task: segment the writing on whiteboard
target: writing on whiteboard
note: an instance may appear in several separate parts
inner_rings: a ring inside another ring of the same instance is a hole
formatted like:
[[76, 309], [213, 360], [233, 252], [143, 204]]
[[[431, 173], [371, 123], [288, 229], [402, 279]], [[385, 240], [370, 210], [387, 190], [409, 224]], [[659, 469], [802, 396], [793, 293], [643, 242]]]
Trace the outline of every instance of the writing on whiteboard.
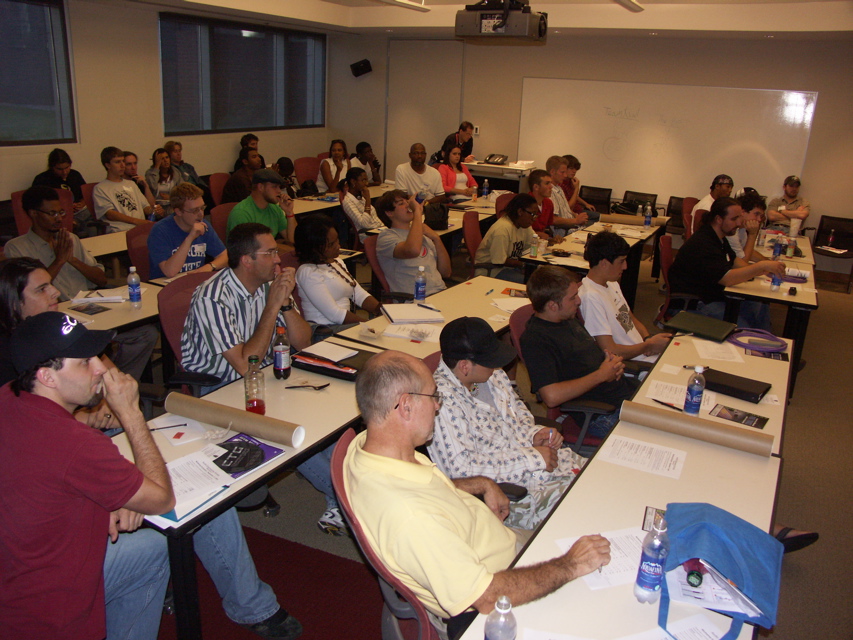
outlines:
[[609, 117], [620, 118], [630, 120], [638, 120], [639, 118], [640, 108], [630, 109], [632, 108], [625, 107], [617, 109], [605, 106], [604, 108], [605, 114]]

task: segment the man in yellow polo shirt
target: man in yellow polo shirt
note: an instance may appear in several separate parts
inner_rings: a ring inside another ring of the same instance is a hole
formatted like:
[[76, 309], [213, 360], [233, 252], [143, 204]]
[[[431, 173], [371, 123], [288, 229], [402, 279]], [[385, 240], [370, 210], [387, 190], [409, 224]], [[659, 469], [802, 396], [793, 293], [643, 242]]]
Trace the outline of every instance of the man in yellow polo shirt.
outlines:
[[565, 555], [526, 569], [507, 569], [516, 554], [517, 534], [502, 524], [509, 511], [507, 500], [494, 482], [482, 476], [449, 480], [427, 458], [414, 450], [432, 438], [435, 414], [440, 402], [433, 377], [421, 360], [399, 352], [386, 351], [373, 357], [359, 374], [356, 384], [357, 401], [368, 430], [352, 442], [344, 463], [344, 479], [356, 517], [360, 520], [369, 542], [388, 568], [417, 595], [434, 617], [433, 622], [440, 628], [442, 618], [452, 617], [472, 608], [482, 613], [491, 612], [499, 596], [506, 595], [516, 606], [545, 596], [571, 580], [585, 575], [610, 562], [610, 542], [598, 535], [581, 537]]

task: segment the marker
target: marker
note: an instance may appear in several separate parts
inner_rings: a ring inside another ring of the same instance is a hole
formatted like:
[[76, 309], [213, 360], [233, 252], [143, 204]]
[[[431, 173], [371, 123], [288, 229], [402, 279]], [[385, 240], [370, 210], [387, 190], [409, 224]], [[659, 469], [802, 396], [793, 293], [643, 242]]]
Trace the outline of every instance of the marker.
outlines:
[[491, 295], [489, 294], [493, 293], [494, 289], [491, 289], [485, 293], [486, 296]]
[[188, 423], [183, 423], [181, 424], [177, 424], [165, 426], [158, 427], [148, 430], [151, 431], [155, 431], [172, 428], [179, 427], [186, 427]]
[[683, 412], [683, 409], [679, 407], [672, 404], [668, 403], [655, 399], [653, 399], [653, 401], [664, 406], [674, 409], [680, 412]]
[[417, 303], [417, 306], [440, 313], [440, 310], [431, 306], [425, 304], [419, 303]]

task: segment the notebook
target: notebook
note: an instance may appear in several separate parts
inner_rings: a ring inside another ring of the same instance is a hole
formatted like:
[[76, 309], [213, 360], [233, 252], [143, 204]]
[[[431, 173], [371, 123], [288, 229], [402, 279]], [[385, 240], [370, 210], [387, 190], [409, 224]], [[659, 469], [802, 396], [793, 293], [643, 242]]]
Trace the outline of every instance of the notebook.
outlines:
[[392, 324], [440, 323], [444, 323], [444, 318], [438, 310], [415, 303], [411, 304], [386, 304], [381, 307], [382, 312]]
[[682, 311], [664, 323], [665, 328], [675, 333], [685, 333], [692, 334], [698, 337], [718, 342], [723, 342], [737, 328], [736, 324], [720, 320], [689, 311]]

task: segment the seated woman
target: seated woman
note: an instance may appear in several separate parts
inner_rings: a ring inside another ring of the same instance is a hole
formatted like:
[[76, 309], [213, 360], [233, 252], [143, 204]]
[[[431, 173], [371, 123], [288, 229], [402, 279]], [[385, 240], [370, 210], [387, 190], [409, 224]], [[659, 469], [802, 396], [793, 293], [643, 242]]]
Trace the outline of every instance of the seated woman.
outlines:
[[183, 182], [179, 169], [172, 167], [169, 153], [163, 148], [157, 148], [152, 155], [152, 166], [146, 171], [145, 178], [154, 196], [156, 203], [164, 209], [166, 215], [171, 214], [170, 198], [171, 190]]
[[368, 188], [368, 177], [366, 171], [360, 168], [352, 168], [346, 174], [346, 179], [339, 183], [338, 189], [342, 196], [342, 208], [357, 230], [360, 240], [364, 242], [367, 230], [386, 228], [379, 218], [371, 204]]
[[454, 202], [458, 202], [470, 200], [477, 190], [477, 184], [468, 170], [461, 161], [461, 147], [455, 144], [451, 144], [442, 149], [443, 160], [437, 167], [441, 176], [445, 194]]
[[320, 169], [316, 180], [316, 184], [320, 193], [337, 193], [339, 182], [344, 179], [351, 166], [346, 144], [343, 140], [337, 139], [332, 141], [329, 151], [329, 157], [325, 159], [321, 162]]
[[337, 232], [331, 219], [321, 213], [305, 217], [295, 231], [296, 254], [301, 264], [296, 273], [296, 279], [301, 300], [303, 317], [310, 323], [328, 328], [319, 335], [334, 333], [364, 321], [351, 310], [351, 302], [372, 314], [378, 313], [380, 303], [359, 285], [339, 258], [340, 248]]

